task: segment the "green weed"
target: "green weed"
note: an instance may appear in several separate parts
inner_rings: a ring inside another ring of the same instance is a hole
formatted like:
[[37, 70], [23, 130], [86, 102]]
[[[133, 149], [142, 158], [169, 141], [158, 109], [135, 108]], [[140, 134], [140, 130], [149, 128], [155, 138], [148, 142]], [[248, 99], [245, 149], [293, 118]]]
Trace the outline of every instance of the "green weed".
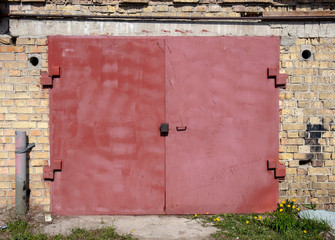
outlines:
[[91, 240], [95, 239], [104, 240], [135, 240], [130, 234], [126, 235], [120, 235], [116, 233], [114, 227], [104, 227], [100, 229], [94, 230], [87, 230], [79, 228], [72, 230], [71, 234], [65, 236], [60, 234], [52, 236], [48, 236], [39, 232], [30, 225], [25, 219], [18, 218], [8, 222], [8, 227], [4, 230], [0, 230], [0, 239], [19, 240], [64, 240], [62, 239], [69, 240], [75, 240], [84, 239]]
[[300, 219], [297, 214], [300, 210], [295, 203], [294, 199], [291, 201], [287, 200], [277, 204], [277, 209], [272, 213], [268, 213], [260, 215], [256, 214], [223, 214], [210, 216], [206, 215], [197, 216], [198, 218], [202, 218], [207, 222], [211, 222], [219, 231], [212, 235], [217, 239], [244, 239], [256, 240], [268, 239], [279, 240], [286, 239], [284, 240], [317, 239], [323, 239], [321, 234], [330, 231], [330, 228], [328, 224], [322, 221], [318, 221], [309, 219]]

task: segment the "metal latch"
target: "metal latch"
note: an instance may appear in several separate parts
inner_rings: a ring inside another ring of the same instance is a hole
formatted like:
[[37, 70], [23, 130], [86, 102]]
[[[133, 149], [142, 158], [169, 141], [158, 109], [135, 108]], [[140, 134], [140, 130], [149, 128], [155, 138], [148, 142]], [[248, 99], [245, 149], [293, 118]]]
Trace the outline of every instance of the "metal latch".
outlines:
[[161, 136], [168, 136], [169, 130], [169, 124], [167, 123], [161, 123], [160, 128], [160, 132]]

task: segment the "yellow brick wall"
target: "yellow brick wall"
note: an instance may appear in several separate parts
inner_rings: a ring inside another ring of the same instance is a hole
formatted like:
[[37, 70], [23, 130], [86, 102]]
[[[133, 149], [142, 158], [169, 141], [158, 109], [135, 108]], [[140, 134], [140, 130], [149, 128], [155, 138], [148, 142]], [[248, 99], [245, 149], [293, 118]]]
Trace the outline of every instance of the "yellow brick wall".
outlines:
[[[335, 123], [335, 96], [334, 92], [335, 88], [335, 38], [298, 38], [295, 44], [287, 49], [283, 46], [281, 49], [281, 71], [288, 74], [288, 81], [286, 89], [280, 91], [280, 152], [279, 157], [281, 162], [285, 163], [287, 167], [287, 176], [285, 181], [280, 184], [280, 193], [281, 199], [290, 198], [296, 198], [299, 202], [308, 203], [312, 202], [317, 204], [317, 208], [330, 209], [334, 209], [335, 199], [335, 179], [334, 175], [335, 171], [334, 137]], [[305, 60], [301, 57], [302, 50], [309, 49], [312, 54], [311, 59]]]
[[[30, 205], [32, 207], [38, 207], [49, 212], [49, 183], [42, 180], [42, 172], [43, 166], [48, 164], [49, 154], [48, 106], [49, 102], [48, 95], [48, 90], [41, 89], [40, 80], [40, 73], [42, 69], [47, 70], [47, 47], [45, 38], [38, 39], [28, 38], [17, 38], [16, 44], [13, 44], [10, 37], [0, 37], [0, 105], [0, 124], [1, 128], [0, 133], [0, 207], [7, 206], [13, 206], [15, 203], [15, 130], [22, 130], [27, 131], [30, 143], [34, 142], [36, 144], [29, 156], [29, 171]], [[29, 59], [32, 55], [40, 58], [40, 63], [35, 67], [30, 64]]]

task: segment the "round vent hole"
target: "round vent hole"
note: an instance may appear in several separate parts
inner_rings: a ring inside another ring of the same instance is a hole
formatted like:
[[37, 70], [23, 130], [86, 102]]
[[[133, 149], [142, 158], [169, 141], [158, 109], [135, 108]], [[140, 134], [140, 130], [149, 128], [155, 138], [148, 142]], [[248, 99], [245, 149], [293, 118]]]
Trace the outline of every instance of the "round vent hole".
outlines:
[[312, 55], [310, 50], [304, 50], [302, 53], [302, 57], [307, 60], [308, 59], [312, 56], [310, 55]]
[[39, 59], [36, 57], [30, 57], [29, 62], [30, 60], [30, 62], [33, 66], [37, 66], [39, 62]]

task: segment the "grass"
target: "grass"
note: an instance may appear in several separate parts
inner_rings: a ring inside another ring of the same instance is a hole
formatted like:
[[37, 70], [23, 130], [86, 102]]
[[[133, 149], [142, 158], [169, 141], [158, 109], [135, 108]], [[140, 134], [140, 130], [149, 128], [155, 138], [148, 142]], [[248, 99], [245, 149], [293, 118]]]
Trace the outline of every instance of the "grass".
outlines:
[[89, 240], [94, 239], [105, 240], [132, 240], [136, 239], [131, 236], [130, 234], [126, 235], [120, 235], [116, 233], [114, 227], [104, 227], [100, 229], [94, 230], [87, 230], [79, 228], [73, 229], [71, 234], [65, 236], [60, 234], [52, 236], [48, 236], [40, 232], [34, 227], [30, 225], [25, 219], [16, 218], [16, 219], [9, 221], [7, 229], [3, 230], [0, 230], [0, 239], [21, 240], [64, 240], [62, 239], [70, 240], [74, 240], [85, 239]]
[[[329, 231], [330, 227], [326, 223], [308, 219], [297, 219], [300, 225], [282, 232], [277, 231], [271, 226], [271, 222], [273, 219], [273, 215], [268, 213], [268, 214], [259, 215], [249, 214], [222, 214], [210, 216], [204, 215], [198, 216], [206, 222], [212, 222], [213, 224], [219, 230], [212, 235], [216, 239], [241, 239], [260, 240], [264, 239], [279, 240], [292, 240], [309, 239], [324, 239], [321, 235], [325, 232]], [[262, 219], [259, 219], [260, 215]]]
[[279, 240], [285, 239], [286, 240], [302, 240], [335, 239], [333, 238], [327, 238], [326, 235], [329, 235], [330, 227], [328, 224], [323, 221], [319, 221], [310, 219], [303, 219], [299, 218], [298, 213], [300, 210], [295, 204], [294, 198], [292, 201], [287, 200], [277, 204], [277, 209], [272, 213], [268, 213], [260, 215], [254, 214], [223, 214], [210, 216], [208, 215], [194, 215], [193, 218], [201, 218], [207, 223], [211, 223], [218, 228], [217, 232], [213, 234], [213, 237], [217, 239], [241, 239], [260, 240], [264, 239]]

